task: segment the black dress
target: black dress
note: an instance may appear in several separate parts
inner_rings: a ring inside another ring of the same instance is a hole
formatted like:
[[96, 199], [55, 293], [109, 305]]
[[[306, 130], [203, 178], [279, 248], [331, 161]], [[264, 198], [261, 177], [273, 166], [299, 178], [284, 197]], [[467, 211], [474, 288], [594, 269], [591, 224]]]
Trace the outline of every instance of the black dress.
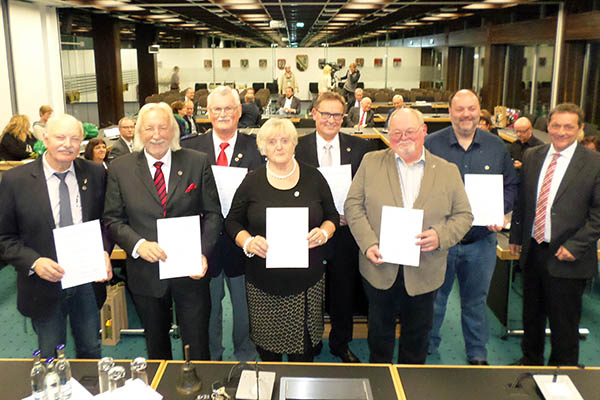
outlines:
[[[321, 340], [323, 332], [323, 315], [325, 280], [325, 246], [319, 246], [309, 250], [309, 269], [266, 269], [265, 260], [257, 256], [246, 259], [246, 283], [248, 299], [251, 338], [256, 344], [264, 349], [275, 353], [296, 354], [304, 352], [305, 332], [309, 333], [309, 340], [313, 347]], [[235, 194], [230, 211], [225, 222], [226, 231], [234, 239], [241, 230], [247, 230], [252, 236], [259, 235], [266, 237], [266, 207], [309, 207], [309, 230], [320, 226], [326, 219], [339, 226], [339, 217], [328, 184], [318, 170], [305, 164], [299, 163], [300, 175], [298, 182], [293, 188], [286, 190], [279, 190], [270, 185], [266, 176], [266, 166], [262, 166], [247, 175]]]
[[14, 136], [10, 132], [6, 132], [2, 137], [0, 144], [0, 160], [13, 161], [18, 161], [26, 159], [30, 157], [30, 153], [33, 152], [33, 147], [36, 141], [35, 137], [31, 136], [26, 137], [25, 141], [21, 141]]

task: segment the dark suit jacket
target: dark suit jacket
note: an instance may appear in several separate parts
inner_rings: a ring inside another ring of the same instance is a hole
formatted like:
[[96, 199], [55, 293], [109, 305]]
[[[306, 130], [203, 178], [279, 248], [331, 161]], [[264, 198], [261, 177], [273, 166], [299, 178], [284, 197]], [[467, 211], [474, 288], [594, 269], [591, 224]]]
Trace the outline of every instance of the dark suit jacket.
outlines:
[[119, 137], [119, 139], [113, 142], [109, 155], [109, 161], [111, 161], [120, 156], [130, 153], [129, 148], [125, 141], [124, 141], [122, 137]]
[[[357, 106], [350, 109], [347, 118], [347, 126], [352, 127], [359, 123], [360, 114], [360, 110]], [[365, 125], [368, 127], [374, 127], [374, 112], [371, 108], [367, 113], [365, 120]]]
[[[232, 277], [238, 276], [244, 274], [245, 257], [242, 251], [234, 242], [224, 230], [220, 234], [216, 249], [209, 261], [209, 275], [213, 277], [219, 275], [223, 269], [226, 275]], [[243, 134], [238, 132], [232, 158], [230, 162], [229, 166], [233, 167], [248, 168], [249, 172], [255, 169], [264, 162], [264, 158], [258, 151], [255, 136]], [[212, 131], [210, 130], [204, 134], [184, 139], [181, 144], [183, 147], [193, 149], [202, 152], [206, 154], [211, 165], [216, 165], [214, 146]]]
[[[52, 211], [41, 158], [31, 163], [17, 167], [3, 173], [0, 182], [0, 253], [5, 262], [14, 266], [17, 272], [17, 286], [18, 290], [17, 303], [18, 310], [25, 316], [35, 318], [49, 312], [60, 298], [62, 293], [61, 285], [41, 279], [35, 274], [29, 275], [30, 268], [39, 257], [46, 257], [57, 261], [52, 230], [56, 227]], [[106, 173], [101, 164], [77, 158], [73, 163], [78, 183], [84, 222], [102, 218], [106, 181]], [[94, 284], [97, 303], [100, 308], [106, 297], [105, 284]], [[109, 242], [105, 239], [105, 250], [110, 253], [111, 249]]]
[[[301, 105], [300, 100], [295, 96], [293, 96], [291, 100], [291, 108], [295, 110], [296, 110], [295, 114], [299, 114]], [[286, 96], [284, 95], [285, 96], [280, 96], [277, 103], [277, 108], [278, 110], [284, 106], [286, 100]]]
[[[159, 280], [159, 263], [148, 263], [140, 257], [136, 258], [131, 257], [134, 246], [141, 239], [157, 241], [156, 220], [163, 218], [163, 210], [143, 150], [117, 159], [110, 165], [109, 170], [105, 208], [105, 220], [113, 238], [128, 254], [127, 263], [128, 286], [134, 294], [155, 297], [164, 296], [168, 286], [168, 280]], [[169, 178], [167, 201], [167, 218], [197, 215], [201, 215], [202, 253], [209, 257], [213, 250], [222, 224], [221, 210], [214, 178], [206, 155], [187, 149], [182, 149], [172, 153], [172, 162]], [[197, 188], [188, 191], [193, 183]], [[178, 278], [191, 281], [191, 278]]]
[[[577, 260], [573, 262], [560, 261], [554, 256], [548, 265], [548, 271], [553, 277], [568, 278], [591, 278], [597, 274], [597, 241], [600, 237], [600, 155], [578, 144], [561, 182], [550, 210], [551, 214], [551, 239], [548, 250], [553, 255], [561, 245], [571, 252]], [[513, 212], [510, 239], [510, 243], [522, 246], [520, 261], [522, 268], [525, 267], [530, 248], [532, 227], [535, 219], [538, 181], [545, 157], [550, 148], [549, 144], [527, 150], [523, 158], [521, 186], [516, 207]]]
[[260, 126], [261, 118], [261, 112], [258, 106], [254, 103], [243, 103], [242, 106], [242, 114], [238, 122], [238, 126], [241, 128], [254, 127]]
[[188, 132], [189, 130], [190, 134], [194, 134], [194, 129], [196, 133], [201, 133], [197, 124], [196, 123], [195, 119], [193, 117], [185, 116], [183, 119], [187, 126], [187, 130]]

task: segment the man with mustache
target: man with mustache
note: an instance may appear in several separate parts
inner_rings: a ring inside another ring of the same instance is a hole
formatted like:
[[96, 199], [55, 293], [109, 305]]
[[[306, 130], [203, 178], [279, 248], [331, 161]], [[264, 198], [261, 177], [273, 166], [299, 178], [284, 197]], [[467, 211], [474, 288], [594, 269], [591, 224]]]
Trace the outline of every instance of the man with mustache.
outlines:
[[[53, 229], [94, 220], [101, 218], [104, 205], [106, 174], [101, 164], [77, 158], [83, 137], [82, 123], [70, 115], [63, 115], [49, 121], [43, 138], [47, 151], [35, 161], [4, 172], [0, 181], [0, 257], [8, 264], [12, 264], [17, 271], [17, 307], [23, 315], [30, 318], [38, 339], [38, 344], [43, 358], [53, 357], [57, 346], [66, 343], [66, 321], [68, 315], [75, 344], [77, 358], [101, 358], [101, 349], [98, 334], [100, 327], [99, 309], [106, 298], [105, 283], [89, 283], [62, 290], [60, 282], [65, 270], [58, 264], [53, 238]], [[113, 276], [108, 253], [111, 247], [105, 239], [105, 260], [108, 279]]]
[[[490, 284], [496, 261], [496, 232], [501, 231], [504, 226], [495, 225], [486, 227], [479, 226], [471, 228], [461, 241], [449, 250], [445, 281], [436, 296], [433, 326], [431, 332], [429, 348], [431, 352], [438, 350], [441, 341], [440, 330], [444, 318], [448, 296], [451, 292], [455, 277], [458, 278], [461, 300], [461, 318], [463, 335], [465, 342], [467, 361], [473, 365], [487, 365], [487, 344], [489, 333], [486, 302]], [[512, 211], [518, 188], [518, 177], [507, 149], [503, 142], [499, 137], [478, 128], [480, 113], [480, 104], [477, 95], [469, 90], [463, 89], [452, 95], [449, 104], [449, 110], [452, 125], [426, 137], [425, 146], [430, 152], [457, 165], [463, 178], [465, 174], [502, 174], [504, 189], [504, 214]]]
[[[459, 172], [455, 165], [446, 161], [424, 149], [426, 130], [422, 114], [417, 110], [408, 108], [395, 111], [390, 118], [389, 149], [366, 154], [353, 181], [345, 203], [345, 214], [351, 231], [360, 249], [359, 264], [365, 290], [369, 302], [368, 339], [371, 363], [392, 363], [394, 350], [396, 326], [398, 318], [402, 327], [399, 343], [398, 364], [424, 364], [427, 356], [429, 333], [432, 324], [435, 294], [444, 281], [447, 254], [450, 247], [457, 243], [469, 229], [473, 218]], [[420, 247], [421, 253], [419, 267], [407, 266], [383, 262], [379, 247], [382, 206], [392, 206], [424, 210], [423, 226], [425, 230], [414, 238], [414, 243]]]
[[[255, 347], [249, 336], [248, 306], [246, 296], [244, 268], [245, 257], [241, 249], [237, 246], [226, 232], [221, 231], [215, 251], [208, 261], [209, 267], [211, 302], [211, 311], [209, 328], [211, 360], [221, 360], [224, 349], [222, 342], [222, 302], [225, 296], [225, 281], [229, 289], [233, 312], [233, 333], [234, 355], [238, 361], [254, 361], [257, 355]], [[212, 129], [205, 134], [187, 138], [182, 141], [182, 146], [206, 153], [211, 165], [247, 168], [251, 172], [264, 162], [257, 148], [255, 136], [238, 133], [238, 124], [241, 114], [240, 100], [237, 91], [225, 86], [220, 86], [211, 92], [207, 99], [207, 103]]]
[[[127, 253], [127, 282], [144, 329], [149, 359], [172, 359], [172, 354], [169, 333], [174, 307], [181, 334], [182, 344], [191, 346], [191, 358], [197, 360], [209, 360], [208, 325], [210, 307], [209, 280], [205, 276], [207, 268], [207, 259], [213, 251], [222, 223], [221, 211], [214, 178], [206, 155], [187, 149], [181, 149], [179, 143], [179, 129], [170, 107], [165, 103], [147, 103], [139, 111], [134, 140], [134, 148], [139, 151], [118, 158], [110, 164], [105, 205], [105, 220], [113, 238]], [[157, 219], [200, 215], [202, 247], [192, 249], [198, 253], [197, 263], [201, 267], [198, 275], [160, 280], [159, 275], [159, 261], [165, 261], [168, 256], [157, 241]]]

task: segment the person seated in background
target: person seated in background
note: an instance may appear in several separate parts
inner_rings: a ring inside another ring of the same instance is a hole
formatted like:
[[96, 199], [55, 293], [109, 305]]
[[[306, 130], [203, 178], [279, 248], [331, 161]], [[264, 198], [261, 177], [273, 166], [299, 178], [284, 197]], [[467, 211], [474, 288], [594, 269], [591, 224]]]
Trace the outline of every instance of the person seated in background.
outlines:
[[33, 123], [33, 136], [38, 140], [43, 140], [43, 136], [46, 131], [46, 124], [48, 120], [52, 115], [53, 111], [52, 107], [48, 105], [42, 105], [39, 110], [40, 120]]
[[135, 130], [135, 124], [134, 120], [128, 117], [124, 117], [119, 120], [118, 126], [120, 135], [118, 140], [113, 142], [112, 146], [109, 153], [109, 161], [126, 154], [133, 152], [133, 141]]
[[480, 119], [478, 124], [478, 128], [481, 129], [485, 130], [496, 135], [498, 135], [498, 133], [497, 128], [493, 126], [492, 117], [490, 113], [490, 112], [485, 109], [481, 109], [480, 112]]
[[239, 120], [238, 124], [238, 128], [258, 127], [261, 121], [261, 112], [259, 106], [255, 102], [254, 93], [253, 89], [251, 93], [249, 88], [245, 96], [244, 100], [244, 104], [242, 104], [242, 114]]
[[294, 89], [291, 87], [287, 87], [285, 90], [285, 95], [280, 97], [277, 104], [278, 112], [280, 114], [298, 114], [300, 111], [300, 101], [294, 94]]
[[354, 129], [359, 129], [365, 127], [374, 127], [374, 112], [371, 108], [372, 102], [370, 98], [366, 97], [362, 99], [360, 107], [356, 107], [352, 108], [348, 114], [347, 121], [347, 126], [356, 128]]
[[533, 128], [529, 119], [525, 117], [520, 117], [514, 124], [514, 129], [518, 139], [509, 145], [509, 151], [515, 168], [519, 170], [522, 166], [523, 155], [526, 150], [532, 147], [543, 144], [541, 140], [537, 139], [533, 134]]
[[251, 102], [253, 102], [258, 108], [260, 112], [261, 114], [263, 110], [263, 106], [260, 100], [261, 99], [256, 98], [255, 95], [256, 94], [254, 88], [250, 87], [246, 89], [246, 92], [244, 96], [244, 103]]
[[356, 107], [360, 107], [360, 104], [364, 96], [364, 92], [362, 88], [357, 88], [354, 92], [354, 99], [352, 102], [348, 102], [346, 110], [348, 114], [352, 108]]
[[184, 103], [181, 101], [176, 101], [171, 104], [171, 108], [180, 130], [180, 138], [186, 136], [190, 133], [187, 125], [184, 119], [185, 112], [184, 107]]
[[194, 118], [194, 105], [193, 101], [189, 100], [184, 102], [184, 113], [183, 118], [187, 129], [192, 135], [200, 133]]
[[25, 115], [14, 115], [10, 120], [0, 136], [0, 160], [13, 161], [19, 161], [25, 159], [30, 158], [33, 152], [33, 147], [36, 141], [36, 139], [30, 131], [30, 123], [28, 117]]
[[191, 87], [188, 87], [182, 100], [182, 102], [191, 101], [195, 100], [194, 99], [195, 92], [194, 91]]
[[278, 83], [278, 87], [279, 95], [285, 95], [285, 89], [288, 87], [292, 87], [296, 93], [299, 91], [299, 87], [296, 78], [294, 74], [291, 70], [291, 66], [286, 64], [284, 74], [280, 77]]
[[108, 167], [108, 155], [107, 148], [106, 144], [103, 139], [95, 137], [91, 139], [86, 146], [85, 150], [83, 155], [86, 160], [95, 161], [93, 162], [101, 163], [106, 170]]
[[600, 152], [600, 138], [591, 136], [587, 136], [589, 137], [585, 137], [580, 141], [583, 146], [595, 151]]
[[389, 111], [386, 119], [385, 126], [384, 124], [385, 129], [388, 129], [389, 122], [390, 118], [394, 111], [403, 108], [404, 104], [404, 100], [402, 95], [396, 94], [395, 96], [394, 94], [392, 101], [394, 108]]

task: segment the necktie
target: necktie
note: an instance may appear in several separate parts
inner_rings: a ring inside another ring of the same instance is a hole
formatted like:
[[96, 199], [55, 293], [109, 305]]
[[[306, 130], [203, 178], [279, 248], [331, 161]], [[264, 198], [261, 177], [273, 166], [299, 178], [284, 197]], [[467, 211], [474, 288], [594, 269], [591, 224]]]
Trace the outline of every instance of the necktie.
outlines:
[[161, 204], [163, 208], [163, 216], [167, 216], [166, 215], [167, 206], [166, 208], [167, 198], [166, 184], [163, 172], [161, 168], [164, 163], [160, 161], [156, 161], [154, 165], [156, 169], [154, 177], [154, 181]]
[[66, 176], [69, 171], [61, 173], [55, 172], [54, 175], [57, 176], [60, 181], [59, 186], [59, 227], [63, 227], [68, 226], [73, 224], [73, 221], [71, 208], [69, 191], [68, 187], [66, 183]]
[[555, 153], [546, 171], [538, 198], [537, 202], [536, 213], [534, 221], [534, 238], [538, 244], [544, 240], [545, 232], [545, 225], [549, 194], [553, 176], [557, 164], [557, 160], [560, 155], [559, 153]]
[[329, 167], [333, 164], [331, 148], [333, 146], [329, 143], [328, 143], [324, 145], [323, 150], [324, 148], [323, 159], [321, 165], [321, 166], [325, 167]]
[[360, 118], [359, 126], [360, 126], [364, 125], [365, 117], [366, 116], [366, 112], [362, 111], [361, 110], [362, 114], [361, 119]]
[[229, 143], [225, 142], [223, 142], [219, 145], [220, 149], [221, 149], [217, 159], [217, 165], [220, 166], [228, 166], [228, 162], [226, 152], [225, 154], [225, 150], [229, 145]]

